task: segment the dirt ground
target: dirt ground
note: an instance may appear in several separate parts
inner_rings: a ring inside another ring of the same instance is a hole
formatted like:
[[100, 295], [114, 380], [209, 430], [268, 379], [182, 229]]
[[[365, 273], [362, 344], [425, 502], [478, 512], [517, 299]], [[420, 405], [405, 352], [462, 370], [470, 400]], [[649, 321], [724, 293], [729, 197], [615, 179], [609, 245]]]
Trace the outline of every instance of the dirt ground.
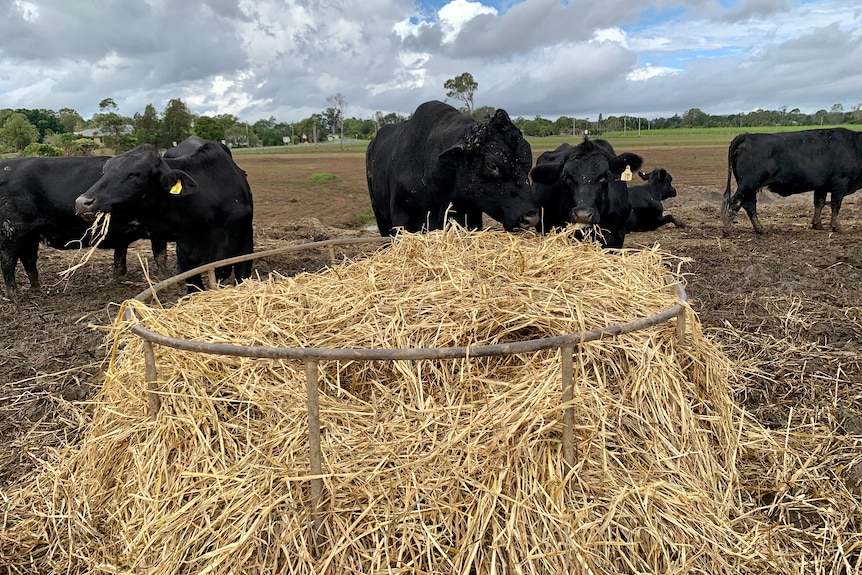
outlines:
[[[722, 234], [719, 212], [726, 174], [726, 147], [636, 149], [645, 158], [645, 169], [661, 165], [671, 171], [679, 195], [666, 202], [666, 210], [687, 223], [685, 228], [666, 227], [654, 232], [628, 235], [625, 247], [660, 245], [662, 249], [685, 258], [690, 301], [703, 327], [738, 365], [737, 400], [768, 426], [782, 427], [790, 416], [817, 419], [852, 433], [862, 433], [862, 365], [859, 354], [862, 337], [859, 298], [862, 262], [862, 196], [854, 195], [845, 200], [841, 213], [845, 231], [842, 235], [810, 229], [812, 194], [785, 199], [762, 192], [759, 205], [767, 235], [757, 236], [743, 212], [728, 237]], [[44, 286], [40, 294], [23, 289], [16, 301], [0, 300], [0, 491], [19, 480], [44, 453], [45, 448], [74, 441], [81, 422], [79, 406], [98, 390], [106, 352], [103, 337], [121, 302], [147, 288], [147, 278], [137, 257], [152, 265], [148, 245], [138, 243], [130, 253], [129, 274], [118, 282], [111, 278], [111, 255], [101, 251], [67, 280], [57, 275], [80, 259], [80, 252], [41, 249], [39, 266]], [[237, 156], [237, 162], [248, 172], [255, 200], [257, 251], [327, 237], [377, 235], [375, 231], [348, 230], [370, 212], [364, 176], [364, 155], [356, 153]], [[283, 274], [316, 269], [325, 262], [325, 254], [270, 258], [256, 262], [256, 272], [263, 275], [275, 270]], [[308, 179], [317, 172], [336, 175], [335, 182], [313, 183]], [[27, 286], [23, 271], [19, 270], [19, 284]]]

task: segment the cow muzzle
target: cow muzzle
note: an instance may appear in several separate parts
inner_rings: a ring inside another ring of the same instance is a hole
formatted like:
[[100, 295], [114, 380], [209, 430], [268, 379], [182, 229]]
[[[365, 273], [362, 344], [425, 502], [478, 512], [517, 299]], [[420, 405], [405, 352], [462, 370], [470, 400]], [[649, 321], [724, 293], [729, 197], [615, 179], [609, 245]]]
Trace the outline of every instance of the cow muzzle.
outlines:
[[76, 215], [86, 220], [91, 221], [95, 220], [96, 216], [96, 203], [94, 198], [85, 194], [83, 194], [76, 199], [75, 206], [75, 211]]
[[525, 229], [532, 228], [538, 225], [540, 221], [540, 216], [538, 210], [530, 210], [521, 216], [519, 224], [520, 228]]
[[589, 225], [598, 224], [600, 219], [598, 211], [592, 208], [575, 207], [569, 212], [569, 222], [578, 224]]

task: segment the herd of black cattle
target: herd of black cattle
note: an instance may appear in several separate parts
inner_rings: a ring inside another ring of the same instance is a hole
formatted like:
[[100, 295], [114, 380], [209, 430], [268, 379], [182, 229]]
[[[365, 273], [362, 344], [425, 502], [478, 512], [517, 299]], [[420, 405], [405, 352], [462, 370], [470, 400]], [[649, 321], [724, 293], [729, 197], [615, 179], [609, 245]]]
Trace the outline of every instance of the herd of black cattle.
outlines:
[[[586, 138], [576, 146], [566, 144], [540, 155], [533, 166], [531, 147], [503, 109], [486, 123], [478, 123], [445, 103], [431, 102], [420, 105], [408, 121], [382, 127], [366, 151], [366, 172], [371, 203], [381, 235], [393, 235], [399, 230], [415, 232], [442, 228], [449, 219], [471, 229], [481, 229], [485, 213], [511, 231], [534, 227], [541, 233], [574, 223], [607, 248], [620, 248], [628, 232], [651, 230], [668, 223], [681, 224], [664, 213], [661, 201], [676, 195], [671, 176], [663, 168], [641, 173], [642, 157], [629, 151], [618, 155], [606, 140]], [[157, 262], [163, 262], [168, 242], [175, 242], [178, 272], [253, 251], [253, 201], [246, 175], [234, 162], [230, 150], [222, 144], [192, 137], [161, 155], [149, 144], [114, 157], [18, 158], [0, 161], [0, 261], [7, 298], [16, 292], [15, 269], [20, 259], [32, 288], [40, 288], [36, 261], [40, 242], [61, 249], [94, 243], [91, 223], [100, 212], [111, 214], [109, 231], [98, 246], [114, 250], [114, 274], [124, 274], [128, 244], [149, 237]], [[831, 229], [840, 232], [839, 213], [843, 197], [862, 187], [862, 133], [838, 128], [774, 134], [741, 134], [731, 142], [728, 154], [728, 177], [721, 213], [726, 230], [741, 207], [746, 211], [756, 232], [764, 232], [756, 213], [756, 192], [763, 187], [784, 196], [813, 190], [815, 210], [812, 225], [819, 229], [827, 193], [831, 193]], [[250, 261], [217, 269], [218, 281], [241, 280], [251, 275]], [[634, 171], [646, 182], [629, 187]], [[735, 177], [738, 190], [731, 196], [731, 176]], [[202, 287], [200, 278], [191, 282], [190, 290]]]

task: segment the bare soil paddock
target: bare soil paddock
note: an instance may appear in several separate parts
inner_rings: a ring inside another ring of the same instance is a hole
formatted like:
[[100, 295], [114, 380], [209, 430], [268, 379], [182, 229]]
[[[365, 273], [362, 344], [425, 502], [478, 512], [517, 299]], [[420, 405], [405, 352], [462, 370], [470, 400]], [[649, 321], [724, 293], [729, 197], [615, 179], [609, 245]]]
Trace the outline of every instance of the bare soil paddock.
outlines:
[[[787, 426], [788, 417], [814, 419], [849, 433], [862, 433], [862, 364], [859, 353], [862, 340], [859, 295], [862, 273], [862, 196], [851, 195], [842, 206], [843, 235], [810, 229], [812, 194], [783, 199], [762, 192], [760, 200], [761, 219], [770, 233], [756, 236], [743, 213], [729, 236], [722, 235], [719, 212], [726, 176], [726, 146], [678, 147], [638, 148], [647, 169], [662, 166], [672, 173], [679, 195], [666, 203], [666, 209], [688, 225], [680, 229], [669, 226], [654, 232], [628, 235], [625, 247], [660, 245], [664, 250], [689, 259], [685, 266], [692, 305], [704, 327], [738, 364], [737, 400], [769, 427]], [[39, 265], [45, 286], [40, 294], [23, 290], [17, 301], [0, 300], [0, 492], [20, 479], [49, 446], [73, 441], [81, 423], [80, 406], [97, 391], [106, 351], [103, 345], [104, 327], [114, 319], [119, 303], [145, 289], [147, 280], [136, 254], [151, 262], [148, 246], [140, 243], [132, 248], [129, 274], [119, 282], [112, 281], [110, 253], [99, 253], [67, 280], [57, 274], [77, 261], [81, 253], [42, 249]], [[326, 237], [377, 233], [348, 229], [369, 213], [363, 153], [338, 153], [237, 155], [237, 162], [248, 172], [255, 200], [256, 242], [259, 250]], [[262, 275], [274, 270], [284, 274], [317, 269], [327, 261], [324, 253], [259, 261], [255, 270]], [[314, 183], [308, 179], [317, 172], [337, 175], [336, 182]], [[22, 270], [18, 282], [27, 285]]]

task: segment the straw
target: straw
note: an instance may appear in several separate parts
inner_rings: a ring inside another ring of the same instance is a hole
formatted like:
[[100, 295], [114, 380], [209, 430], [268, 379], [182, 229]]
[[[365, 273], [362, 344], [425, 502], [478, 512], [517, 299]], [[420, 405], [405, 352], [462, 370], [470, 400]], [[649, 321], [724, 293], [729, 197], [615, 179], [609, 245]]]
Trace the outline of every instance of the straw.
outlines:
[[[59, 272], [60, 277], [67, 279], [73, 275], [77, 270], [88, 262], [96, 250], [107, 235], [109, 230], [111, 215], [109, 212], [97, 212], [95, 219], [92, 224], [85, 232], [80, 239], [75, 242], [82, 246], [87, 242], [90, 243], [90, 247], [82, 256], [79, 262], [66, 269]], [[89, 234], [91, 240], [86, 240]]]
[[[828, 465], [852, 460], [852, 442], [833, 436], [818, 450], [809, 449], [828, 435], [791, 419], [781, 431], [764, 430], [733, 402], [733, 366], [692, 315], [684, 343], [677, 340], [673, 323], [575, 347], [575, 388], [570, 406], [562, 404], [560, 351], [545, 351], [508, 357], [386, 362], [321, 362], [319, 384], [324, 493], [318, 533], [311, 516], [304, 364], [297, 362], [213, 356], [155, 347], [162, 408], [154, 422], [148, 413], [142, 343], [119, 318], [112, 332], [111, 361], [86, 434], [78, 445], [58, 450], [30, 479], [8, 494], [0, 553], [10, 572], [133, 573], [793, 573], [852, 571], [859, 555], [858, 503]], [[242, 345], [360, 347], [462, 346], [507, 342], [596, 328], [650, 316], [679, 302], [666, 282], [679, 260], [656, 249], [610, 252], [574, 240], [570, 231], [541, 238], [454, 228], [424, 235], [404, 234], [382, 251], [316, 273], [246, 282], [237, 287], [192, 294], [168, 309], [129, 302], [142, 325], [173, 337]], [[561, 453], [563, 407], [575, 410], [577, 464], [566, 476]], [[821, 461], [838, 444], [841, 458]]]

